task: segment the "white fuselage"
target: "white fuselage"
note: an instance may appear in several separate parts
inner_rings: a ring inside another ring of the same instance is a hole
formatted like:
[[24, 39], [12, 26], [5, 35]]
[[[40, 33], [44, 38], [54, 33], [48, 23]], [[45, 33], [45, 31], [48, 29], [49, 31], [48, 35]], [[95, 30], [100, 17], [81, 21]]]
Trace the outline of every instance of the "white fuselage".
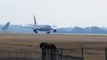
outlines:
[[52, 29], [53, 28], [49, 25], [34, 25], [34, 29], [41, 31], [51, 31]]

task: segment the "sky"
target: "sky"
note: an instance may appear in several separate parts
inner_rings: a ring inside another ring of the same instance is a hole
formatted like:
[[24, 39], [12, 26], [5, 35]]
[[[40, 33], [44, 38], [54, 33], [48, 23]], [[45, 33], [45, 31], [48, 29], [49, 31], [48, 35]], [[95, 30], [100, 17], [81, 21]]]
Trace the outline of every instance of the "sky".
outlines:
[[16, 24], [20, 25], [21, 23], [21, 25], [28, 24], [34, 24], [33, 17], [34, 14], [36, 16], [37, 24], [46, 24], [60, 26], [78, 26], [82, 27], [93, 26], [106, 27], [107, 25], [107, 0], [0, 0], [0, 24], [4, 24], [9, 21], [12, 23], [10, 24]]

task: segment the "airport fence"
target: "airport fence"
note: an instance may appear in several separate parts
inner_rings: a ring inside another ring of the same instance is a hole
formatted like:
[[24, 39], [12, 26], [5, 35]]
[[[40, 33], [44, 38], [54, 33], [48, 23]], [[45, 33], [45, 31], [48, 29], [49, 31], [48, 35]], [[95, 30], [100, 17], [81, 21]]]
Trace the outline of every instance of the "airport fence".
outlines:
[[65, 48], [67, 49], [63, 48], [56, 48], [56, 46], [52, 44], [45, 43], [41, 43], [40, 46], [40, 47], [42, 50], [42, 60], [107, 60], [107, 48], [95, 48], [97, 47], [93, 48], [85, 48], [87, 47], [83, 48]]
[[[84, 47], [80, 48], [55, 48], [57, 47], [53, 44], [43, 43], [40, 44], [40, 48], [32, 45], [16, 44], [10, 44], [4, 43], [0, 43], [0, 60], [107, 60], [107, 48], [95, 48], [97, 47], [93, 48], [87, 48], [89, 47], [85, 48], [87, 47], [83, 48]], [[42, 50], [42, 52], [40, 51]], [[41, 47], [41, 50], [40, 49]]]

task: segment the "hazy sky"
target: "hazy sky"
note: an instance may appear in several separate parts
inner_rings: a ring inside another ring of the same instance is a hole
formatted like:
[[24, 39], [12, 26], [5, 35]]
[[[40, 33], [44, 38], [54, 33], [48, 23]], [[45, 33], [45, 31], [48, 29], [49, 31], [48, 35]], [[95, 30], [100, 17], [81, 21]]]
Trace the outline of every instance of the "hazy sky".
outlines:
[[106, 27], [107, 25], [107, 0], [0, 0], [0, 24], [4, 24], [9, 21], [12, 23], [10, 24], [33, 24], [33, 15], [36, 15], [37, 20], [38, 24], [48, 24], [60, 26], [80, 26], [84, 27], [89, 26], [98, 26], [102, 27], [102, 26]]

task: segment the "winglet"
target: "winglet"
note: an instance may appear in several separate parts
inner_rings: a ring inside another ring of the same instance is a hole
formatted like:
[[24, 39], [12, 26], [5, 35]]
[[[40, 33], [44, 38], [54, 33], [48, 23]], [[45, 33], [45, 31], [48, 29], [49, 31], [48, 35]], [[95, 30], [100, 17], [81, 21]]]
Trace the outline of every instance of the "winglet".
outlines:
[[3, 30], [7, 30], [9, 26], [10, 22], [8, 22], [0, 29]]

